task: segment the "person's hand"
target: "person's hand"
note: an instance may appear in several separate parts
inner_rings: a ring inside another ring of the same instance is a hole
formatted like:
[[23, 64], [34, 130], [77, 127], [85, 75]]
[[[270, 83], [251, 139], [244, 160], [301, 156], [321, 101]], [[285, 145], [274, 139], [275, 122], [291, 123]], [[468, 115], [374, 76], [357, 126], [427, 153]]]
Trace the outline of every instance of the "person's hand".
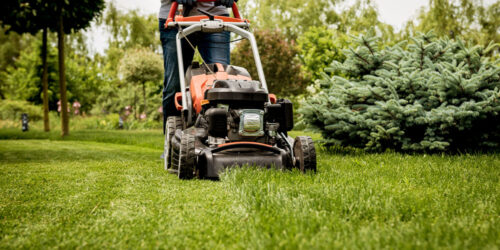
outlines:
[[190, 6], [192, 6], [196, 4], [196, 0], [173, 0], [175, 1], [179, 4]]
[[228, 7], [232, 7], [235, 1], [236, 2], [239, 0], [216, 0], [216, 5], [222, 5]]

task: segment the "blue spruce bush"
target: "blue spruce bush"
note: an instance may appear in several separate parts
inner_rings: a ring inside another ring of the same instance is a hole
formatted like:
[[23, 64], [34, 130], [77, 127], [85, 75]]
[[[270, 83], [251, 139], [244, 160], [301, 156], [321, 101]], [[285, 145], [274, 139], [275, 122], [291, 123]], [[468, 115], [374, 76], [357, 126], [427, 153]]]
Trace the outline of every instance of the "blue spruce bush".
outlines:
[[383, 48], [376, 37], [369, 35], [356, 38], [356, 48], [344, 51], [348, 59], [342, 63], [334, 61], [326, 72], [340, 72], [340, 76], [329, 77], [326, 73], [311, 91], [313, 96], [303, 101], [300, 111], [306, 123], [320, 131], [328, 144], [359, 147], [375, 151], [390, 149], [405, 151], [444, 151], [496, 149], [500, 148], [500, 60], [494, 61], [489, 55], [496, 45], [491, 43], [488, 47], [478, 46], [469, 46], [461, 40], [438, 39], [429, 32], [390, 47]]

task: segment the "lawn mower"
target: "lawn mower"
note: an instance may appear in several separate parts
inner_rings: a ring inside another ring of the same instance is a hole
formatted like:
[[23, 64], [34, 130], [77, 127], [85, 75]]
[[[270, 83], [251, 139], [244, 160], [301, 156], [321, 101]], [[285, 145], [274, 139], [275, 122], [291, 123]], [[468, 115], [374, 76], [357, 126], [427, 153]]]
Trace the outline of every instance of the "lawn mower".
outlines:
[[[278, 99], [268, 91], [255, 37], [249, 30], [249, 21], [240, 17], [236, 2], [232, 7], [234, 17], [216, 16], [204, 11], [204, 16], [183, 17], [182, 14], [176, 15], [179, 5], [173, 1], [165, 27], [179, 29], [176, 40], [181, 92], [175, 94], [175, 104], [181, 115], [168, 117], [166, 122], [164, 154], [164, 166], [169, 172], [177, 174], [180, 179], [202, 178], [215, 179], [227, 168], [235, 166], [258, 166], [283, 170], [297, 168], [303, 171], [316, 171], [316, 156], [314, 143], [309, 136], [299, 136], [294, 139], [288, 136], [288, 132], [293, 129], [293, 104], [287, 99]], [[259, 81], [253, 80], [246, 69], [234, 65], [210, 64], [195, 62], [185, 70], [184, 66], [181, 41], [196, 32], [215, 33], [229, 31], [249, 40], [256, 65]], [[212, 2], [215, 0], [198, 0], [198, 2]]]

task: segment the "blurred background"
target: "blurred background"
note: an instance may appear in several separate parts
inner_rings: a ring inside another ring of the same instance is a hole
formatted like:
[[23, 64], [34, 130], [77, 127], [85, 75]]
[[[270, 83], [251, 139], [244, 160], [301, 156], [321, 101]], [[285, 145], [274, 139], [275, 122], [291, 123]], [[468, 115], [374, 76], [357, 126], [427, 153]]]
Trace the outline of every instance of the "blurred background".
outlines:
[[[306, 88], [326, 75], [334, 74], [323, 71], [334, 61], [345, 61], [345, 50], [352, 45], [352, 36], [372, 32], [379, 36], [383, 46], [391, 46], [420, 32], [434, 31], [437, 36], [460, 37], [475, 44], [486, 45], [492, 42], [500, 42], [500, 2], [492, 0], [430, 0], [426, 1], [368, 0], [309, 0], [240, 0], [238, 4], [244, 17], [251, 20], [258, 41], [266, 75], [272, 92], [281, 97], [292, 99], [299, 107], [299, 100], [307, 93]], [[64, 34], [65, 81], [67, 86], [67, 104], [70, 116], [70, 127], [77, 129], [159, 129], [162, 123], [161, 94], [163, 74], [157, 15], [160, 0], [116, 0], [104, 2], [93, 9], [86, 25], [74, 25], [70, 19]], [[33, 127], [43, 129], [43, 41], [44, 34], [43, 29], [35, 29], [28, 32], [13, 29], [7, 18], [0, 27], [0, 127], [20, 127], [21, 113], [28, 113]], [[50, 129], [60, 129], [61, 101], [59, 83], [60, 77], [58, 61], [58, 30], [50, 27], [47, 32], [47, 91]], [[246, 67], [256, 77], [252, 59], [246, 41], [235, 41], [231, 47], [232, 64]], [[490, 53], [498, 58], [498, 47]]]

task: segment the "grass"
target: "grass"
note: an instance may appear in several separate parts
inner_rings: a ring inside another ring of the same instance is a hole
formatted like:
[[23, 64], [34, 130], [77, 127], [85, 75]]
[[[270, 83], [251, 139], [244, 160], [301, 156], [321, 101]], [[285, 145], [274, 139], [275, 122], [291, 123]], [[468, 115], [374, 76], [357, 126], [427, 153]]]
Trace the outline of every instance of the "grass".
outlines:
[[76, 141], [87, 141], [107, 143], [130, 145], [155, 149], [163, 149], [163, 136], [161, 130], [140, 130], [136, 131], [110, 130], [81, 130], [71, 131], [69, 136], [62, 138], [60, 130], [54, 130], [47, 133], [40, 130], [31, 130], [25, 133], [21, 132], [20, 129], [10, 128], [6, 129], [0, 129], [0, 140], [13, 139], [44, 139], [53, 140]]
[[498, 249], [500, 245], [500, 154], [448, 155], [409, 155], [394, 153], [375, 154], [353, 153], [331, 153], [321, 149], [318, 154], [318, 173], [305, 175], [295, 171], [283, 172], [250, 168], [237, 168], [227, 172], [219, 182], [195, 180], [182, 181], [163, 171], [160, 157], [163, 139], [160, 131], [73, 131], [70, 137], [61, 140], [58, 132], [46, 133], [34, 131], [22, 134], [16, 130], [0, 129], [0, 248], [185, 248], [194, 249], [227, 248], [256, 249], [279, 248], [285, 249], [378, 248], [398, 248]]

